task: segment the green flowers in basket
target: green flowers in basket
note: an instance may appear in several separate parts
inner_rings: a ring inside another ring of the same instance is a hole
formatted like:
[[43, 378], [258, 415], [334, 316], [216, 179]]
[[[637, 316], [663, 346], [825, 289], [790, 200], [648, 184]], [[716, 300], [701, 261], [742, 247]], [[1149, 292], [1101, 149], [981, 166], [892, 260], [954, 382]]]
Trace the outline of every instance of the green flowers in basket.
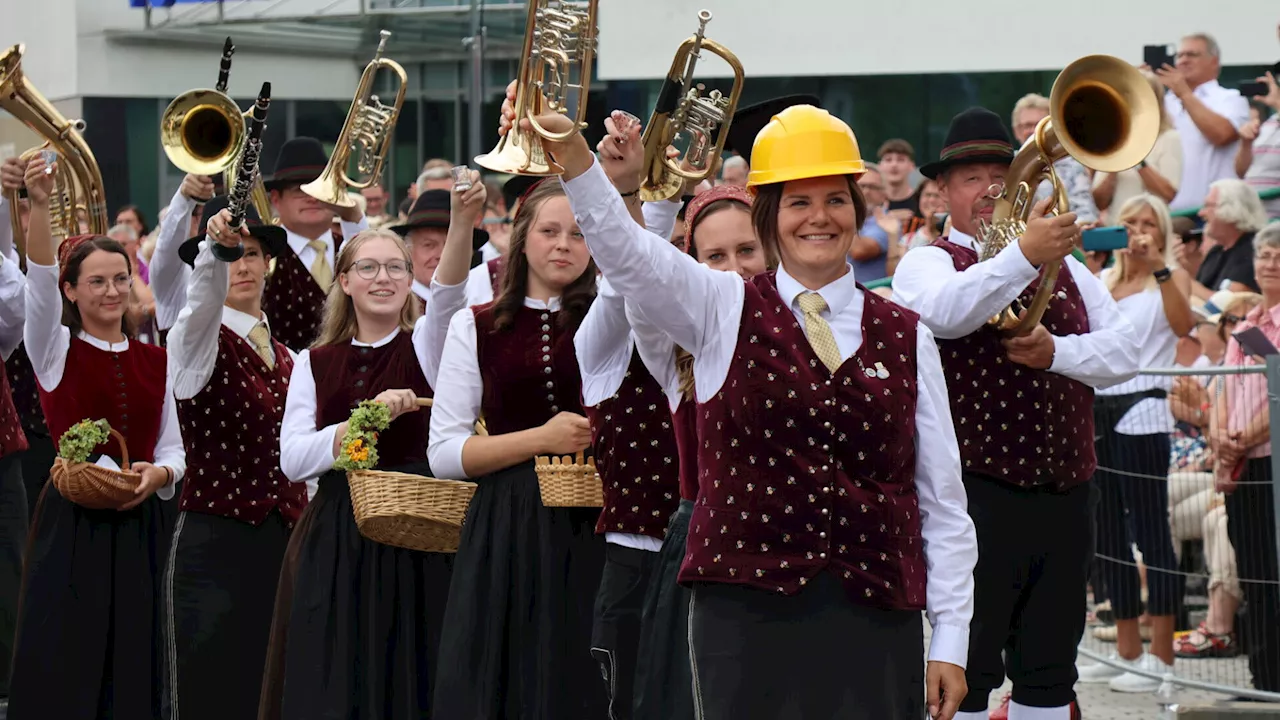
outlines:
[[377, 464], [378, 460], [376, 445], [378, 433], [389, 426], [391, 419], [390, 409], [383, 403], [365, 400], [353, 411], [341, 444], [341, 450], [334, 464], [335, 468], [341, 470], [358, 470], [374, 468]]
[[59, 441], [59, 456], [71, 464], [83, 463], [97, 446], [107, 441], [110, 436], [110, 426], [106, 420], [84, 420], [70, 427], [61, 437]]

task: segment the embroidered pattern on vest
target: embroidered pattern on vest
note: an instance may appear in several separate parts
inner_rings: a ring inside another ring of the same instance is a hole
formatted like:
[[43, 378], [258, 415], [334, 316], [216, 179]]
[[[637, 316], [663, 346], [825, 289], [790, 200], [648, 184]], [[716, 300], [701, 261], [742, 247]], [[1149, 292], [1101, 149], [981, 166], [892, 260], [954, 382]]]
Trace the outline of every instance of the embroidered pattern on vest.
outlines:
[[0, 458], [5, 456], [28, 449], [28, 442], [18, 414], [14, 404], [7, 373], [0, 373]]
[[309, 347], [318, 335], [323, 318], [323, 312], [326, 295], [321, 289], [308, 269], [293, 250], [289, 248], [277, 262], [275, 270], [267, 280], [264, 295], [263, 307], [274, 337], [287, 347], [299, 352]]

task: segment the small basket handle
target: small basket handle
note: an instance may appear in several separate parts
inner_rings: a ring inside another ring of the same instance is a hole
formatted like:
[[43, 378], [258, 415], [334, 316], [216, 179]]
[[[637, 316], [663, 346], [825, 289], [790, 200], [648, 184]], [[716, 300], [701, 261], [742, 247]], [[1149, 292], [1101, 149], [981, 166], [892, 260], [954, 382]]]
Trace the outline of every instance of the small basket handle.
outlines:
[[126, 439], [116, 430], [109, 427], [110, 436], [115, 439], [121, 448], [122, 460], [122, 470], [127, 471], [131, 471], [131, 466]]

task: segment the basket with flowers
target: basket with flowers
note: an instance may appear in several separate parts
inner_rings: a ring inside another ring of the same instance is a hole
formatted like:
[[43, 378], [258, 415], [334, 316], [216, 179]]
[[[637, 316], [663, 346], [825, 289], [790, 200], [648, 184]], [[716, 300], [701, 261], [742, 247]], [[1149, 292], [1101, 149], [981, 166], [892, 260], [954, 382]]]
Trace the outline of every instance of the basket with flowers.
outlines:
[[[76, 504], [89, 509], [118, 509], [135, 499], [135, 492], [141, 480], [141, 474], [131, 471], [127, 443], [124, 437], [104, 420], [86, 420], [72, 426], [59, 438], [58, 453], [50, 474], [54, 486], [63, 497]], [[94, 449], [113, 438], [120, 448], [122, 461], [119, 471], [86, 461]]]

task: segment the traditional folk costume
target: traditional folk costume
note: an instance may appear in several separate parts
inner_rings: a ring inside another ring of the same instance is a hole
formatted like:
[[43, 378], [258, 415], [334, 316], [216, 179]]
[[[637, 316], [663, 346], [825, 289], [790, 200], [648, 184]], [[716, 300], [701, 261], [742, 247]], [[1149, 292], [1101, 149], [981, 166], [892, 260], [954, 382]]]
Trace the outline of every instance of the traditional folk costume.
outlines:
[[[453, 562], [452, 554], [418, 552], [378, 543], [362, 536], [355, 521], [345, 472], [333, 469], [335, 432], [360, 403], [390, 389], [410, 389], [420, 398], [431, 398], [438, 373], [440, 351], [450, 315], [463, 307], [462, 285], [452, 288], [434, 283], [427, 315], [418, 319], [412, 334], [398, 330], [372, 344], [357, 342], [313, 348], [299, 353], [290, 383], [281, 434], [281, 468], [294, 483], [319, 476], [319, 488], [293, 532], [280, 578], [259, 715], [260, 720], [310, 720], [334, 716], [358, 720], [413, 720], [438, 716], [432, 708], [432, 694], [440, 669], [435, 665]], [[431, 410], [424, 409], [399, 416], [377, 439], [378, 468], [433, 477], [425, 452]]]
[[[594, 534], [600, 511], [587, 508], [544, 508], [532, 458], [522, 463], [474, 480], [479, 485], [465, 517], [441, 643], [442, 658], [433, 710], [443, 720], [542, 720], [607, 717], [607, 700], [591, 655], [593, 601], [599, 588], [604, 558], [604, 543]], [[450, 379], [438, 391], [432, 415], [430, 457], [440, 477], [466, 478], [461, 452], [481, 415], [491, 436], [541, 427], [561, 411], [581, 412], [582, 382], [572, 340], [577, 327], [562, 322], [559, 297], [546, 303], [526, 297], [510, 328], [496, 330], [494, 304], [472, 307], [453, 316], [441, 361], [441, 376]]]
[[[641, 613], [670, 519], [678, 504], [679, 457], [672, 419], [659, 382], [646, 368], [632, 337], [623, 299], [602, 281], [597, 297], [573, 340], [583, 381], [583, 406], [592, 428], [593, 454], [603, 482], [604, 507], [596, 524], [596, 533], [606, 538], [606, 560], [596, 600], [591, 652], [599, 664], [609, 696], [609, 718], [630, 718], [638, 648], [642, 631]], [[660, 225], [657, 234], [670, 234], [680, 203], [645, 204], [646, 222]]]
[[[564, 184], [594, 257], [613, 286], [695, 358], [700, 483], [679, 580], [692, 588], [689, 634], [697, 717], [908, 718], [923, 715], [922, 609], [935, 626], [930, 658], [964, 665], [976, 549], [965, 503], [941, 370], [931, 335], [912, 314], [856, 286], [848, 266], [844, 277], [813, 294], [782, 269], [747, 280], [702, 266], [666, 241], [635, 226], [597, 162], [588, 172]], [[802, 105], [781, 113], [755, 142], [758, 157], [767, 133], [774, 165], [822, 155], [814, 166], [772, 168], [773, 181], [861, 172], [856, 142], [847, 126], [818, 109]]]
[[[29, 508], [23, 472], [23, 459], [29, 448], [6, 373], [0, 370], [0, 700], [7, 696], [24, 552], [28, 531]], [[25, 290], [26, 280], [21, 271], [17, 254], [13, 249], [7, 200], [0, 198], [0, 354], [7, 360], [21, 342], [26, 314]]]
[[[209, 219], [228, 205], [225, 195], [206, 204], [200, 233], [181, 246], [181, 259], [193, 266], [186, 306], [169, 335], [169, 363], [189, 465], [169, 557], [165, 587], [169, 711], [175, 719], [254, 717], [257, 713], [276, 588], [289, 535], [307, 502], [306, 486], [289, 482], [280, 470], [279, 435], [293, 359], [284, 345], [272, 340], [264, 317], [253, 317], [225, 306], [231, 263], [220, 259], [203, 235]], [[246, 220], [266, 255], [276, 257], [287, 249], [283, 228], [261, 225], [254, 208], [248, 207]]]
[[[1039, 273], [1014, 242], [988, 262], [977, 263], [979, 242], [954, 228], [948, 237], [906, 254], [894, 277], [894, 299], [921, 314], [921, 322], [935, 333], [950, 389], [951, 408], [960, 445], [970, 512], [977, 529], [979, 550], [967, 674], [968, 690], [959, 718], [986, 718], [990, 692], [1003, 684], [1006, 672], [1013, 681], [1011, 718], [1025, 708], [1056, 708], [1063, 720], [1075, 714], [1076, 648], [1085, 627], [1087, 567], [1092, 556], [1093, 505], [1088, 482], [1095, 468], [1092, 388], [1118, 384], [1137, 372], [1137, 350], [1132, 329], [1103, 285], [1081, 264], [1068, 255], [1042, 322], [1055, 337], [1054, 359], [1049, 371], [1036, 370], [1007, 361], [1000, 334], [986, 322], [1018, 299], [1026, 305], [1038, 287]], [[972, 108], [953, 119], [940, 160], [921, 168], [931, 179], [955, 165], [1012, 162], [1014, 151], [1001, 120], [989, 111]]]
[[[54, 718], [69, 720], [160, 716], [164, 665], [161, 601], [163, 569], [171, 532], [158, 508], [161, 499], [171, 498], [186, 466], [164, 349], [131, 341], [109, 343], [81, 331], [75, 336], [63, 325], [60, 269], [28, 262], [25, 340], [39, 384], [41, 401], [53, 437], [60, 438], [71, 426], [86, 419], [104, 419], [127, 440], [130, 459], [170, 468], [173, 481], [130, 511], [85, 509], [66, 500], [51, 483], [46, 485], [37, 509], [27, 553], [11, 684], [9, 719]], [[93, 236], [76, 236], [63, 241], [59, 257], [62, 266], [75, 248]], [[122, 463], [117, 444], [110, 440], [94, 450]]]
[[[407, 216], [405, 222], [387, 228], [409, 241], [407, 237], [412, 230], [423, 228], [435, 228], [447, 233], [450, 224], [451, 202], [451, 192], [444, 190], [426, 190], [419, 194]], [[412, 283], [412, 290], [417, 299], [420, 314], [425, 314], [426, 308], [431, 299], [431, 286], [414, 279]], [[472, 247], [473, 257], [488, 241], [488, 232], [477, 228], [472, 232]], [[444, 241], [443, 237], [440, 243], [443, 247]]]
[[[309, 347], [318, 335], [323, 317], [325, 300], [334, 278], [335, 262], [340, 246], [328, 227], [318, 238], [305, 237], [284, 226], [290, 251], [275, 260], [265, 288], [263, 304], [274, 337], [290, 349], [299, 352]], [[267, 191], [280, 191], [307, 183], [319, 177], [329, 160], [318, 140], [301, 136], [288, 141], [281, 147], [272, 177], [263, 182]], [[364, 217], [357, 223], [341, 222], [341, 231], [345, 242], [369, 226]]]

